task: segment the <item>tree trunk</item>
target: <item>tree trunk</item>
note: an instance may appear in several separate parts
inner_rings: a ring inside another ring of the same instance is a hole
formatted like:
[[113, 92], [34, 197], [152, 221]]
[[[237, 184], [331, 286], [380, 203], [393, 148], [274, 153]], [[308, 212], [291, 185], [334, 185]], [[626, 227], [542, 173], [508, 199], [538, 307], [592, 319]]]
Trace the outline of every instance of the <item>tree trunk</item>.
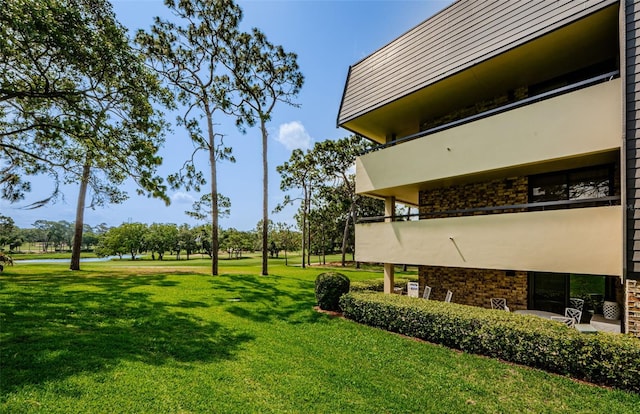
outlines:
[[70, 270], [80, 270], [80, 257], [82, 242], [85, 203], [88, 184], [91, 168], [90, 162], [88, 160], [83, 167], [83, 171], [80, 186], [77, 203], [75, 225], [71, 259]]
[[262, 147], [263, 178], [263, 201], [262, 246], [262, 275], [268, 275], [268, 230], [269, 217], [268, 214], [268, 171], [267, 148], [267, 136], [268, 138], [265, 121], [261, 116]]
[[307, 262], [310, 266], [311, 264], [311, 224], [309, 218], [307, 221], [308, 230], [307, 228]]
[[306, 212], [307, 218], [307, 262], [310, 266], [311, 264], [311, 224], [309, 218], [311, 210], [311, 185], [307, 194], [307, 204], [306, 202], [307, 210], [307, 214]]
[[307, 227], [306, 223], [307, 219], [307, 187], [303, 184], [303, 206], [302, 229], [302, 268], [305, 269], [306, 239]]
[[326, 265], [326, 260], [325, 243], [325, 237], [324, 226], [322, 226], [322, 264], [325, 265]]
[[348, 242], [349, 230], [350, 221], [353, 217], [355, 213], [355, 204], [353, 200], [352, 200], [349, 213], [346, 219], [343, 233], [342, 250], [341, 248], [342, 257], [341, 266], [344, 267], [346, 266], [346, 251]]
[[211, 257], [212, 261], [211, 266], [211, 272], [212, 276], [218, 276], [218, 252], [219, 248], [218, 229], [218, 201], [217, 180], [217, 176], [215, 146], [215, 138], [213, 126], [212, 113], [207, 109], [206, 113], [208, 130], [209, 146], [210, 179], [212, 206], [211, 213], [212, 224], [211, 235]]

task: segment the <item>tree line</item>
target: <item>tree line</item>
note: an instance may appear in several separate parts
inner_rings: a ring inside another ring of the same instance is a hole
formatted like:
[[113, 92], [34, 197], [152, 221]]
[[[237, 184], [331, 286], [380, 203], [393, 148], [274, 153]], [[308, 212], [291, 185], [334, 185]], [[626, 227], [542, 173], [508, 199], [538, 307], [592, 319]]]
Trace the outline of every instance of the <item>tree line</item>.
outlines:
[[[214, 253], [210, 237], [211, 232], [210, 224], [195, 225], [166, 223], [154, 223], [149, 225], [142, 223], [124, 223], [118, 226], [110, 227], [103, 223], [96, 226], [85, 224], [82, 247], [84, 251], [93, 251], [99, 257], [112, 256], [129, 256], [132, 261], [142, 254], [149, 254], [152, 260], [163, 260], [167, 253], [175, 255], [177, 260], [183, 258], [188, 260], [192, 254], [200, 254], [212, 257]], [[15, 225], [12, 218], [0, 215], [0, 251], [4, 251], [8, 248], [10, 253], [16, 254], [26, 250], [41, 252], [67, 252], [72, 249], [75, 224], [67, 221], [56, 221], [38, 220], [33, 223], [33, 227], [21, 228]], [[226, 253], [230, 259], [240, 259], [244, 253], [262, 250], [261, 223], [258, 224], [255, 230], [243, 231], [233, 228], [219, 229], [220, 249], [219, 253]], [[289, 225], [282, 223], [269, 224], [268, 250], [271, 257], [279, 257], [282, 251], [286, 262], [288, 252], [299, 250], [300, 234]]]
[[[11, 217], [0, 215], [0, 251], [4, 251], [8, 248], [9, 252], [19, 252], [23, 250], [47, 252], [65, 250], [70, 250], [73, 243], [74, 231], [74, 223], [63, 221], [36, 220], [30, 228], [20, 228], [14, 224], [14, 220]], [[85, 223], [82, 250], [91, 250], [98, 244], [98, 237], [109, 229], [104, 223], [93, 227]]]

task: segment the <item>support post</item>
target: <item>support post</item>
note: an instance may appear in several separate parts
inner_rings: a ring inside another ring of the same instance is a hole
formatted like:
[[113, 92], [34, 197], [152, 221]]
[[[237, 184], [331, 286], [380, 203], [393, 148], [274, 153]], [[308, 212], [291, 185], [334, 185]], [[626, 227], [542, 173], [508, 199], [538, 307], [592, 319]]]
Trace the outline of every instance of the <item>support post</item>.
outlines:
[[394, 265], [391, 263], [384, 263], [384, 293], [390, 294], [394, 292]]
[[[390, 294], [394, 292], [394, 263], [384, 263], [384, 293]], [[392, 222], [394, 218], [395, 214], [395, 197], [386, 197], [385, 200], [385, 222]]]

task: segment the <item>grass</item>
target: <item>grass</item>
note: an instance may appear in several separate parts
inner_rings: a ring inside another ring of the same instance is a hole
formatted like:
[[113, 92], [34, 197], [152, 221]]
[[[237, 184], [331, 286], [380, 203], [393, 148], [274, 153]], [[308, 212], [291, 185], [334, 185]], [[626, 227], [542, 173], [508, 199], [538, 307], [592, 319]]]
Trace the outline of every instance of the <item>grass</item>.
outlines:
[[[0, 412], [23, 413], [253, 413], [418, 412], [503, 413], [635, 413], [640, 403], [640, 395], [596, 387], [544, 372], [458, 352], [385, 332], [314, 311], [313, 281], [322, 268], [285, 267], [279, 259], [271, 262], [269, 276], [259, 276], [259, 258], [221, 261], [222, 276], [207, 276], [209, 263], [203, 259], [186, 262], [119, 261], [83, 264], [81, 272], [70, 272], [65, 264], [17, 264], [0, 275]], [[343, 271], [353, 280], [376, 278], [380, 273], [349, 268]]]
[[[22, 260], [45, 259], [71, 259], [71, 252], [12, 252], [7, 254], [13, 258], [13, 260]], [[97, 256], [94, 252], [81, 252], [81, 258], [96, 258]]]

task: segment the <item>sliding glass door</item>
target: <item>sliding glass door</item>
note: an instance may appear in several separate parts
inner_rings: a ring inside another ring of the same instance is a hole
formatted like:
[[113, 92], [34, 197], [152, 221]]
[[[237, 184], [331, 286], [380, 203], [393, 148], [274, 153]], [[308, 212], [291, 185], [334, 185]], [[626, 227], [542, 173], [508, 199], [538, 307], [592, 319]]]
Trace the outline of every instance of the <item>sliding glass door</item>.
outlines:
[[542, 310], [562, 314], [564, 314], [564, 310], [568, 301], [569, 289], [569, 275], [565, 274], [551, 273], [535, 272], [530, 274], [529, 279], [529, 309]]
[[563, 314], [566, 307], [569, 307], [569, 297], [581, 298], [585, 300], [584, 312], [590, 311], [600, 313], [603, 298], [614, 298], [608, 300], [615, 300], [615, 284], [606, 284], [608, 280], [615, 282], [617, 278], [595, 275], [588, 275], [540, 272], [531, 272], [529, 276], [529, 309], [543, 310]]

